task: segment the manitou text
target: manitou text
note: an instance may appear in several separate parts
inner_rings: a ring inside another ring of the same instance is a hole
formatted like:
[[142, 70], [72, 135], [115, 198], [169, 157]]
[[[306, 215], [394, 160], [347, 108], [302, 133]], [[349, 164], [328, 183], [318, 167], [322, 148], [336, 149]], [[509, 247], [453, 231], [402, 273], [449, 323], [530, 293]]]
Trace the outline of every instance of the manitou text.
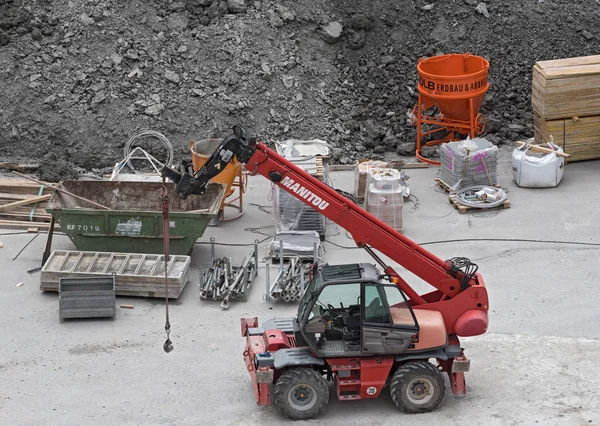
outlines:
[[288, 177], [286, 177], [281, 181], [281, 185], [285, 187], [290, 191], [298, 195], [298, 197], [303, 198], [306, 202], [311, 204], [317, 208], [321, 210], [325, 210], [329, 206], [329, 202], [325, 201], [320, 197], [316, 195], [312, 192], [292, 179]]

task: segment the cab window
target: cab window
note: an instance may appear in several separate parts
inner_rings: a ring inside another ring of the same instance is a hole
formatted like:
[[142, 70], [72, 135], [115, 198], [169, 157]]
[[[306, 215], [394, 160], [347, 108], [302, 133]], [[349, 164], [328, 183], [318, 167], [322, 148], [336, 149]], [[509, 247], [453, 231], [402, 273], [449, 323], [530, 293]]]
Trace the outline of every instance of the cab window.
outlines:
[[365, 299], [364, 304], [365, 308], [364, 312], [364, 322], [368, 323], [389, 324], [393, 324], [390, 316], [385, 293], [382, 286], [371, 284], [366, 284], [364, 290]]
[[414, 327], [416, 324], [413, 316], [404, 296], [399, 288], [393, 285], [386, 286], [382, 286], [388, 303], [391, 320], [394, 325]]
[[357, 305], [359, 300], [360, 292], [360, 283], [350, 283], [348, 284], [337, 284], [324, 287], [318, 298], [318, 303], [323, 306], [332, 306], [337, 309], [342, 307], [346, 308], [352, 305]]
[[364, 291], [365, 296], [364, 321], [366, 323], [382, 324], [414, 327], [416, 324], [411, 311], [404, 296], [398, 287], [391, 285], [386, 285], [366, 284]]

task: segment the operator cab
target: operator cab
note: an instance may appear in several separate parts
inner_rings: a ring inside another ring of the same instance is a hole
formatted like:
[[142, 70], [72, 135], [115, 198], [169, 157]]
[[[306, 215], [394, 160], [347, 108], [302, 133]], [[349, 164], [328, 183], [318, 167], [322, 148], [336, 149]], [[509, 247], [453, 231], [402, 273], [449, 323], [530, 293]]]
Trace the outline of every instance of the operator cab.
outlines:
[[369, 355], [378, 354], [397, 354], [412, 349], [417, 349], [420, 326], [418, 317], [422, 317], [428, 328], [427, 333], [434, 330], [433, 339], [428, 339], [427, 349], [432, 348], [432, 344], [438, 347], [444, 346], [448, 340], [442, 316], [438, 311], [421, 311], [417, 317], [403, 292], [393, 283], [381, 282], [376, 266], [368, 264], [347, 264], [334, 266], [326, 265], [313, 271], [313, 277], [301, 301], [298, 313], [299, 335], [311, 348], [315, 354], [324, 357]]

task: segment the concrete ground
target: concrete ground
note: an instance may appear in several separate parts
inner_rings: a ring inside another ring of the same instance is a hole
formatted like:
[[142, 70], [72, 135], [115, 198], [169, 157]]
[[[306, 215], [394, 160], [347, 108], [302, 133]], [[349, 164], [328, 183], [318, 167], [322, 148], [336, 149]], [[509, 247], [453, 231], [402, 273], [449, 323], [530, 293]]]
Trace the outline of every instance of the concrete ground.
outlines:
[[[3, 348], [0, 352], [0, 425], [71, 424], [277, 425], [287, 423], [275, 407], [257, 407], [242, 357], [243, 340], [239, 333], [239, 317], [257, 315], [262, 321], [274, 316], [292, 316], [297, 305], [264, 303], [264, 264], [246, 303], [233, 303], [228, 311], [198, 298], [198, 267], [192, 271], [192, 279], [179, 299], [170, 306], [174, 352], [163, 353], [164, 303], [160, 300], [118, 297], [117, 304], [134, 304], [134, 310], [119, 309], [115, 320], [72, 320], [59, 324], [57, 294], [39, 292], [39, 274], [28, 275], [25, 271], [39, 265], [45, 238], [37, 238], [15, 261], [11, 260], [32, 235], [0, 235], [4, 246], [0, 251], [0, 331]], [[458, 399], [449, 393], [440, 408], [433, 413], [408, 416], [397, 410], [386, 391], [378, 400], [340, 402], [332, 395], [328, 408], [319, 419], [304, 423], [336, 425], [391, 424], [462, 425], [600, 425], [600, 376], [596, 367], [600, 352], [600, 246], [512, 241], [466, 241], [429, 244], [424, 246], [442, 258], [465, 255], [478, 264], [490, 294], [490, 329], [486, 335], [462, 340], [467, 355], [472, 361], [467, 378], [468, 396]], [[508, 190], [512, 208], [495, 213], [460, 215], [448, 204], [447, 197], [433, 190], [436, 168], [407, 170], [411, 190], [420, 202], [404, 204], [405, 235], [419, 243], [465, 239], [522, 239], [600, 243], [599, 200], [597, 189], [600, 162], [569, 163], [562, 184], [556, 189], [521, 189], [513, 183], [508, 152], [504, 151], [499, 162], [500, 181]], [[244, 229], [262, 227], [260, 231], [273, 235], [272, 218], [252, 204], [269, 205], [270, 184], [262, 177], [253, 177], [247, 195], [244, 217], [208, 230], [201, 241], [213, 236], [221, 243], [251, 243], [260, 236]], [[363, 250], [339, 248], [326, 241], [326, 262], [371, 261]], [[354, 245], [341, 228], [329, 223], [327, 240], [345, 246]], [[216, 255], [233, 257], [238, 263], [250, 248], [219, 246]], [[331, 175], [335, 186], [352, 190], [352, 172], [338, 172]], [[209, 246], [197, 245], [193, 254], [193, 264], [206, 264], [209, 258]], [[74, 248], [67, 237], [56, 236], [54, 249]], [[408, 274], [407, 278], [418, 290], [427, 288]]]

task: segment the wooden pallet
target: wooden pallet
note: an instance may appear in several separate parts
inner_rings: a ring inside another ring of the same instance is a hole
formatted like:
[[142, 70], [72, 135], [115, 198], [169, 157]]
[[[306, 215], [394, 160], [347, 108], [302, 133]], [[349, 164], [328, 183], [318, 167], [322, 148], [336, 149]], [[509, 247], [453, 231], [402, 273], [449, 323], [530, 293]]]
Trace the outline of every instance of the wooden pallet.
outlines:
[[438, 186], [444, 193], [449, 195], [451, 194], [455, 194], [456, 192], [454, 189], [449, 186], [444, 182], [438, 178], [433, 179]]
[[316, 163], [316, 172], [314, 176], [321, 180], [324, 178], [325, 171], [324, 170], [324, 166], [323, 157], [319, 156], [315, 157]]
[[510, 201], [506, 200], [504, 203], [499, 206], [490, 208], [478, 208], [466, 206], [461, 204], [456, 201], [456, 197], [453, 193], [449, 197], [449, 203], [454, 206], [454, 208], [458, 210], [460, 214], [475, 213], [479, 213], [500, 210], [510, 208]]

